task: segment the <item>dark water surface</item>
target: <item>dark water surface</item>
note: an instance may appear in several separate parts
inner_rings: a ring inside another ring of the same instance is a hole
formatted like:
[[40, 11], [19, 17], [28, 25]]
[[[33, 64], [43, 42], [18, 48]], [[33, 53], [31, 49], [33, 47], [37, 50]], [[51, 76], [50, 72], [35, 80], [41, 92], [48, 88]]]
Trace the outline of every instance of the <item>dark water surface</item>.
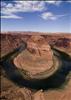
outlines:
[[24, 79], [24, 78], [17, 68], [15, 66], [12, 61], [12, 57], [13, 58], [19, 54], [20, 52], [26, 48], [26, 47], [25, 43], [23, 46], [21, 46], [13, 51], [14, 52], [10, 53], [1, 59], [1, 62], [0, 62], [2, 66], [3, 70], [5, 70], [5, 72], [7, 76], [7, 78], [11, 80], [17, 85], [21, 87], [24, 87], [25, 86], [29, 88], [36, 89], [46, 89], [55, 88], [59, 88], [65, 83], [67, 75], [68, 75], [71, 70], [71, 57], [65, 53], [53, 48], [54, 54], [55, 56], [59, 56], [57, 57], [61, 60], [62, 64], [63, 65], [60, 65], [59, 69], [51, 76], [48, 78], [41, 80], [35, 80], [37, 81], [34, 80], [32, 81]]

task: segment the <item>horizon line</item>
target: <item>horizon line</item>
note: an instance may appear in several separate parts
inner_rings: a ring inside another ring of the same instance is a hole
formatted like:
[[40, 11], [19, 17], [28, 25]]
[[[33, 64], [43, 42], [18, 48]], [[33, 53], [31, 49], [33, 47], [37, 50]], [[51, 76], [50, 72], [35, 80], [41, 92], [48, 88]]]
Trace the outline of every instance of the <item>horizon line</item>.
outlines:
[[64, 34], [71, 35], [71, 33], [67, 32], [39, 32], [35, 31], [37, 32], [33, 31], [4, 31], [0, 32], [2, 34], [15, 34], [13, 35], [17, 34], [20, 35], [18, 34], [25, 35], [51, 35], [56, 34], [57, 35], [62, 34], [63, 35]]

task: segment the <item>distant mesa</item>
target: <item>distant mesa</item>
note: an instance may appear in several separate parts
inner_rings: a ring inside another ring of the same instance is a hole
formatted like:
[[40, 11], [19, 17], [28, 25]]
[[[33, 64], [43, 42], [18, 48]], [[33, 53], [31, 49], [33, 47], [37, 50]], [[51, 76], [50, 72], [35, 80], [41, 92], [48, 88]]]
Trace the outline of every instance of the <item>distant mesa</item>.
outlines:
[[70, 47], [71, 43], [70, 45], [71, 41], [71, 39], [65, 38], [59, 38], [57, 42], [56, 41], [55, 45], [61, 47], [66, 47], [64, 48]]

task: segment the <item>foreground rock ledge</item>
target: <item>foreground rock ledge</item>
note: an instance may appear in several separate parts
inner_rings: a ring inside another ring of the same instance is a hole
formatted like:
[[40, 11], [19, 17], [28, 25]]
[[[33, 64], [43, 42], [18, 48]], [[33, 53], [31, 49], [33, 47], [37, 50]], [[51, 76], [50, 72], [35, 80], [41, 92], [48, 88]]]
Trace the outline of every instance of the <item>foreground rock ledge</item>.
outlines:
[[27, 42], [27, 49], [26, 49], [20, 53], [16, 58], [15, 56], [14, 63], [17, 68], [22, 70], [26, 72], [29, 77], [31, 77], [36, 76], [36, 75], [44, 72], [50, 70], [53, 66], [53, 53], [48, 43], [46, 42], [44, 37], [40, 36], [31, 36], [31, 37]]

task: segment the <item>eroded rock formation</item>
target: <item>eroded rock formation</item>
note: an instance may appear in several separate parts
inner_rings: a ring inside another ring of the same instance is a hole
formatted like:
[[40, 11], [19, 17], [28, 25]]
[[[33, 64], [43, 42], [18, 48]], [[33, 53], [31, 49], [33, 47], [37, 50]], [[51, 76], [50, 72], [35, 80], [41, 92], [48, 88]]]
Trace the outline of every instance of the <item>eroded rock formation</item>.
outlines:
[[53, 65], [53, 54], [51, 49], [47, 42], [46, 42], [44, 37], [40, 36], [31, 36], [31, 37], [27, 42], [27, 49], [20, 54], [14, 59], [14, 63], [17, 67], [26, 71], [27, 71], [27, 72], [30, 76], [33, 75], [31, 76], [38, 74], [47, 70], [50, 70]]
[[46, 55], [48, 59], [51, 60], [52, 58], [52, 53], [51, 49], [49, 45], [43, 36], [37, 36], [39, 35], [35, 36], [30, 36], [32, 37], [28, 40], [27, 45], [27, 49], [33, 54], [37, 56], [41, 56], [44, 57], [45, 56], [46, 58]]

